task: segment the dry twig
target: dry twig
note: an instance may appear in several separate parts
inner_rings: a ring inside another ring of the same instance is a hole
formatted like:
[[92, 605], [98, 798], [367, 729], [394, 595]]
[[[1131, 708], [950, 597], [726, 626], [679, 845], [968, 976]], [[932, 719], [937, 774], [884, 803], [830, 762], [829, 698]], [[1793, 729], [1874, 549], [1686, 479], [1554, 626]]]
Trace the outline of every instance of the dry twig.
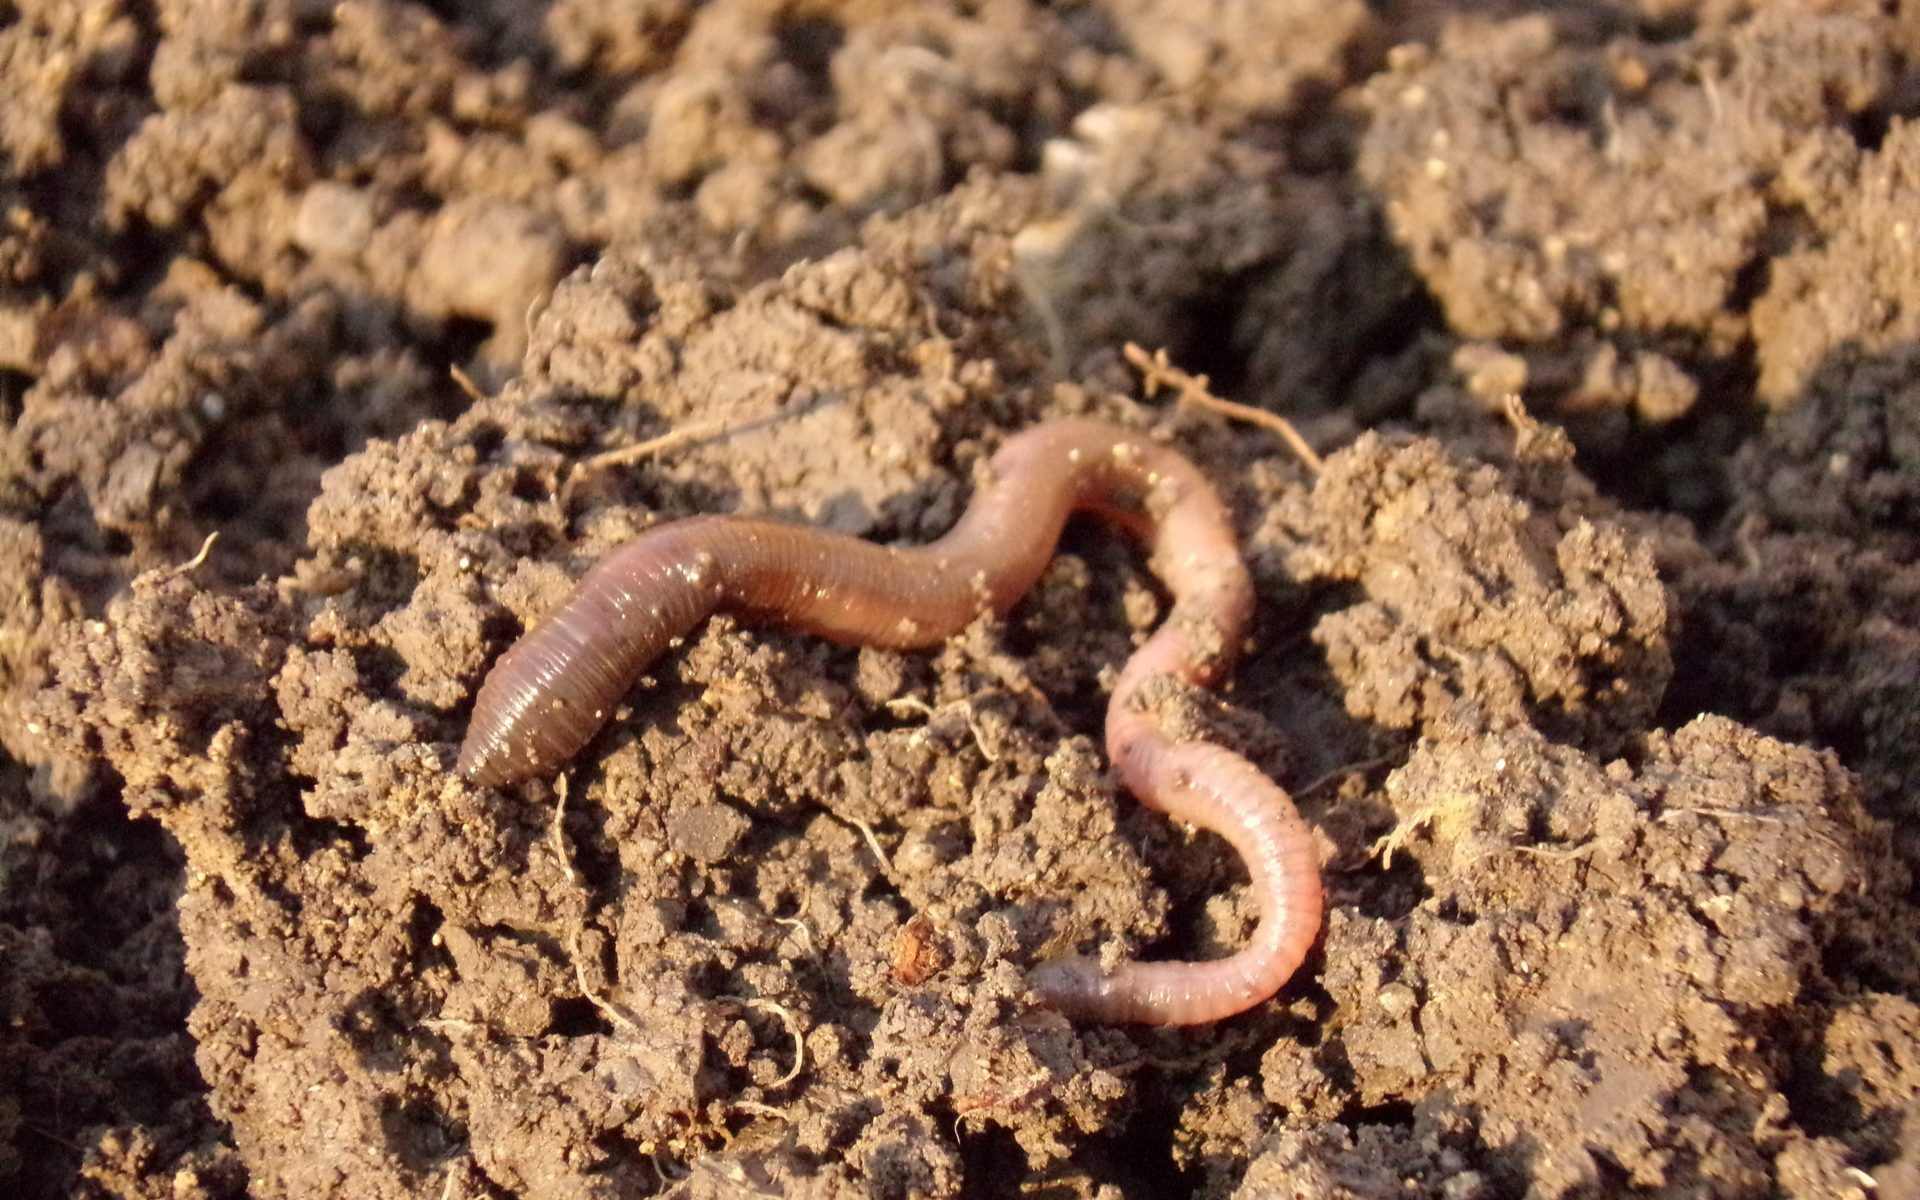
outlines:
[[1324, 461], [1310, 446], [1292, 423], [1277, 414], [1247, 405], [1221, 399], [1210, 393], [1208, 376], [1191, 374], [1171, 365], [1165, 348], [1150, 354], [1137, 344], [1128, 343], [1123, 350], [1127, 360], [1142, 373], [1144, 390], [1149, 397], [1164, 386], [1177, 392], [1176, 403], [1204, 409], [1265, 428], [1278, 434], [1296, 456], [1316, 475], [1324, 471]]

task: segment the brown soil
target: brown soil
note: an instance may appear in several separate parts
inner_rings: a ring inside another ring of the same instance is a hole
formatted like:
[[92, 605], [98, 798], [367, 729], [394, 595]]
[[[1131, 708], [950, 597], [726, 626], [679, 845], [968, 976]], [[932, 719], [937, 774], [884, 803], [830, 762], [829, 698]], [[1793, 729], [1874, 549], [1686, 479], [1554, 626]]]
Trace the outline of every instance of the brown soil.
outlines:
[[[426, 6], [389, 0], [15, 0], [0, 12], [0, 1194], [22, 1197], [1244, 1197], [1895, 1197], [1920, 1184], [1920, 271], [1920, 24], [1910, 3], [1272, 1], [1268, 4], [563, 0]], [[1276, 1000], [1188, 1032], [1079, 1028], [1027, 1004], [1023, 971], [1062, 945], [1204, 957], [1238, 942], [1250, 918], [1230, 853], [1117, 795], [1097, 742], [1105, 684], [1162, 606], [1141, 560], [1109, 529], [1078, 524], [1032, 598], [931, 655], [854, 650], [717, 619], [658, 669], [564, 779], [482, 792], [449, 772], [485, 667], [595, 556], [658, 519], [714, 510], [768, 513], [892, 542], [937, 536], [967, 501], [973, 468], [1013, 429], [1077, 411], [1154, 427], [1201, 463], [1234, 505], [1262, 597], [1256, 646], [1204, 722], [1296, 791], [1321, 843], [1330, 905], [1322, 946]], [[1317, 478], [1266, 432], [1146, 396], [1118, 352], [1132, 338], [1212, 376], [1216, 392], [1291, 415], [1329, 458]]]

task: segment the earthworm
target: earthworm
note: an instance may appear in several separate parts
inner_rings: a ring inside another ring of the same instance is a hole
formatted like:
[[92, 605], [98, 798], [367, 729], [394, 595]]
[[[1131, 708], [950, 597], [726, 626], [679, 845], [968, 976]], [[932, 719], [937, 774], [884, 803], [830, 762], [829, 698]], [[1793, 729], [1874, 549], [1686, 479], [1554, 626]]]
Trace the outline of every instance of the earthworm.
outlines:
[[1105, 515], [1149, 546], [1151, 567], [1173, 598], [1170, 616], [1124, 666], [1109, 704], [1105, 738], [1118, 775], [1138, 799], [1178, 820], [1222, 834], [1246, 863], [1260, 920], [1248, 945], [1225, 959], [1205, 962], [1125, 962], [1107, 972], [1091, 959], [1068, 955], [1043, 961], [1028, 976], [1036, 1000], [1067, 1015], [1098, 1021], [1170, 1025], [1206, 1023], [1246, 1010], [1273, 995], [1301, 964], [1320, 927], [1322, 893], [1312, 836], [1287, 793], [1241, 756], [1212, 743], [1172, 740], [1143, 701], [1146, 684], [1164, 674], [1198, 687], [1212, 684], [1231, 667], [1253, 612], [1253, 592], [1223, 505], [1201, 472], [1181, 455], [1120, 426], [1092, 418], [1046, 422], [1009, 439], [990, 461], [978, 491], [954, 529], [929, 545], [888, 548], [839, 534], [747, 517], [705, 516], [673, 521], [639, 535], [595, 564], [567, 599], [501, 657], [481, 687], [456, 769], [475, 785], [500, 786], [558, 767], [591, 739], [644, 670], [716, 610], [798, 628], [838, 642], [904, 649], [932, 647], [954, 636], [984, 613], [1005, 614], [1040, 577], [1072, 511]]

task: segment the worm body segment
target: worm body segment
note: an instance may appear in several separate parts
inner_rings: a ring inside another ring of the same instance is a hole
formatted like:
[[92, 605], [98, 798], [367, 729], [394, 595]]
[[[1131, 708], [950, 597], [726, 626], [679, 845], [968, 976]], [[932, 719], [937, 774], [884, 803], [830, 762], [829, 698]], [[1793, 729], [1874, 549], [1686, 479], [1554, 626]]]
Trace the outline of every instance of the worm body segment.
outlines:
[[1048, 959], [1031, 973], [1029, 985], [1039, 1002], [1075, 1017], [1112, 1022], [1195, 1025], [1233, 1015], [1269, 998], [1301, 964], [1321, 924], [1322, 892], [1311, 836], [1287, 794], [1244, 758], [1209, 742], [1173, 742], [1143, 703], [1142, 686], [1161, 674], [1205, 687], [1229, 669], [1253, 610], [1252, 588], [1223, 506], [1205, 477], [1184, 457], [1117, 425], [1089, 418], [1044, 422], [1008, 440], [990, 462], [986, 479], [955, 528], [927, 546], [892, 549], [834, 533], [749, 518], [710, 516], [672, 522], [638, 536], [596, 563], [566, 600], [500, 658], [482, 685], [456, 769], [476, 785], [499, 786], [558, 768], [591, 739], [646, 668], [715, 611], [795, 627], [838, 642], [906, 649], [939, 645], [985, 613], [1005, 614], [1039, 578], [1072, 511], [1106, 514], [1150, 547], [1150, 565], [1173, 597], [1172, 613], [1122, 670], [1105, 721], [1108, 750], [1123, 781], [1144, 804], [1224, 836], [1247, 864], [1260, 919], [1250, 943], [1226, 959], [1200, 963], [1128, 961], [1109, 973], [1087, 958]]

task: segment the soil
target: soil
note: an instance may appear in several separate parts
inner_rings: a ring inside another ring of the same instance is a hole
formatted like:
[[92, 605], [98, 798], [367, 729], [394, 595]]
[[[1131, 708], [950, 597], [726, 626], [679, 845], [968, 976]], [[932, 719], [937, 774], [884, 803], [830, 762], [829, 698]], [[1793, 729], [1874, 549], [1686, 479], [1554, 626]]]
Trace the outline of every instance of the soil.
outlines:
[[[1920, 21], [1912, 4], [1825, 0], [1088, 2], [566, 0], [429, 5], [383, 0], [15, 0], [0, 11], [0, 1195], [85, 1198], [1146, 1197], [1898, 1197], [1920, 1187], [1920, 272]], [[1295, 791], [1325, 860], [1326, 931], [1303, 971], [1272, 1001], [1219, 1025], [1174, 1031], [1078, 1027], [1028, 1003], [1024, 970], [1057, 949], [1206, 958], [1245, 936], [1244, 876], [1223, 843], [1148, 814], [1116, 787], [1098, 742], [1105, 687], [1164, 607], [1144, 562], [1112, 528], [1077, 522], [1030, 599], [928, 655], [848, 648], [718, 617], [662, 664], [565, 775], [492, 792], [451, 774], [474, 692], [491, 661], [597, 556], [655, 521], [713, 510], [762, 513], [904, 544], [944, 532], [996, 444], [1037, 419], [1080, 412], [1151, 428], [1200, 462], [1232, 505], [1261, 596], [1257, 636], [1229, 686], [1187, 714]], [[1214, 393], [1290, 416], [1326, 459], [1315, 472], [1268, 431], [1148, 391], [1120, 353], [1130, 339], [1210, 377]]]

